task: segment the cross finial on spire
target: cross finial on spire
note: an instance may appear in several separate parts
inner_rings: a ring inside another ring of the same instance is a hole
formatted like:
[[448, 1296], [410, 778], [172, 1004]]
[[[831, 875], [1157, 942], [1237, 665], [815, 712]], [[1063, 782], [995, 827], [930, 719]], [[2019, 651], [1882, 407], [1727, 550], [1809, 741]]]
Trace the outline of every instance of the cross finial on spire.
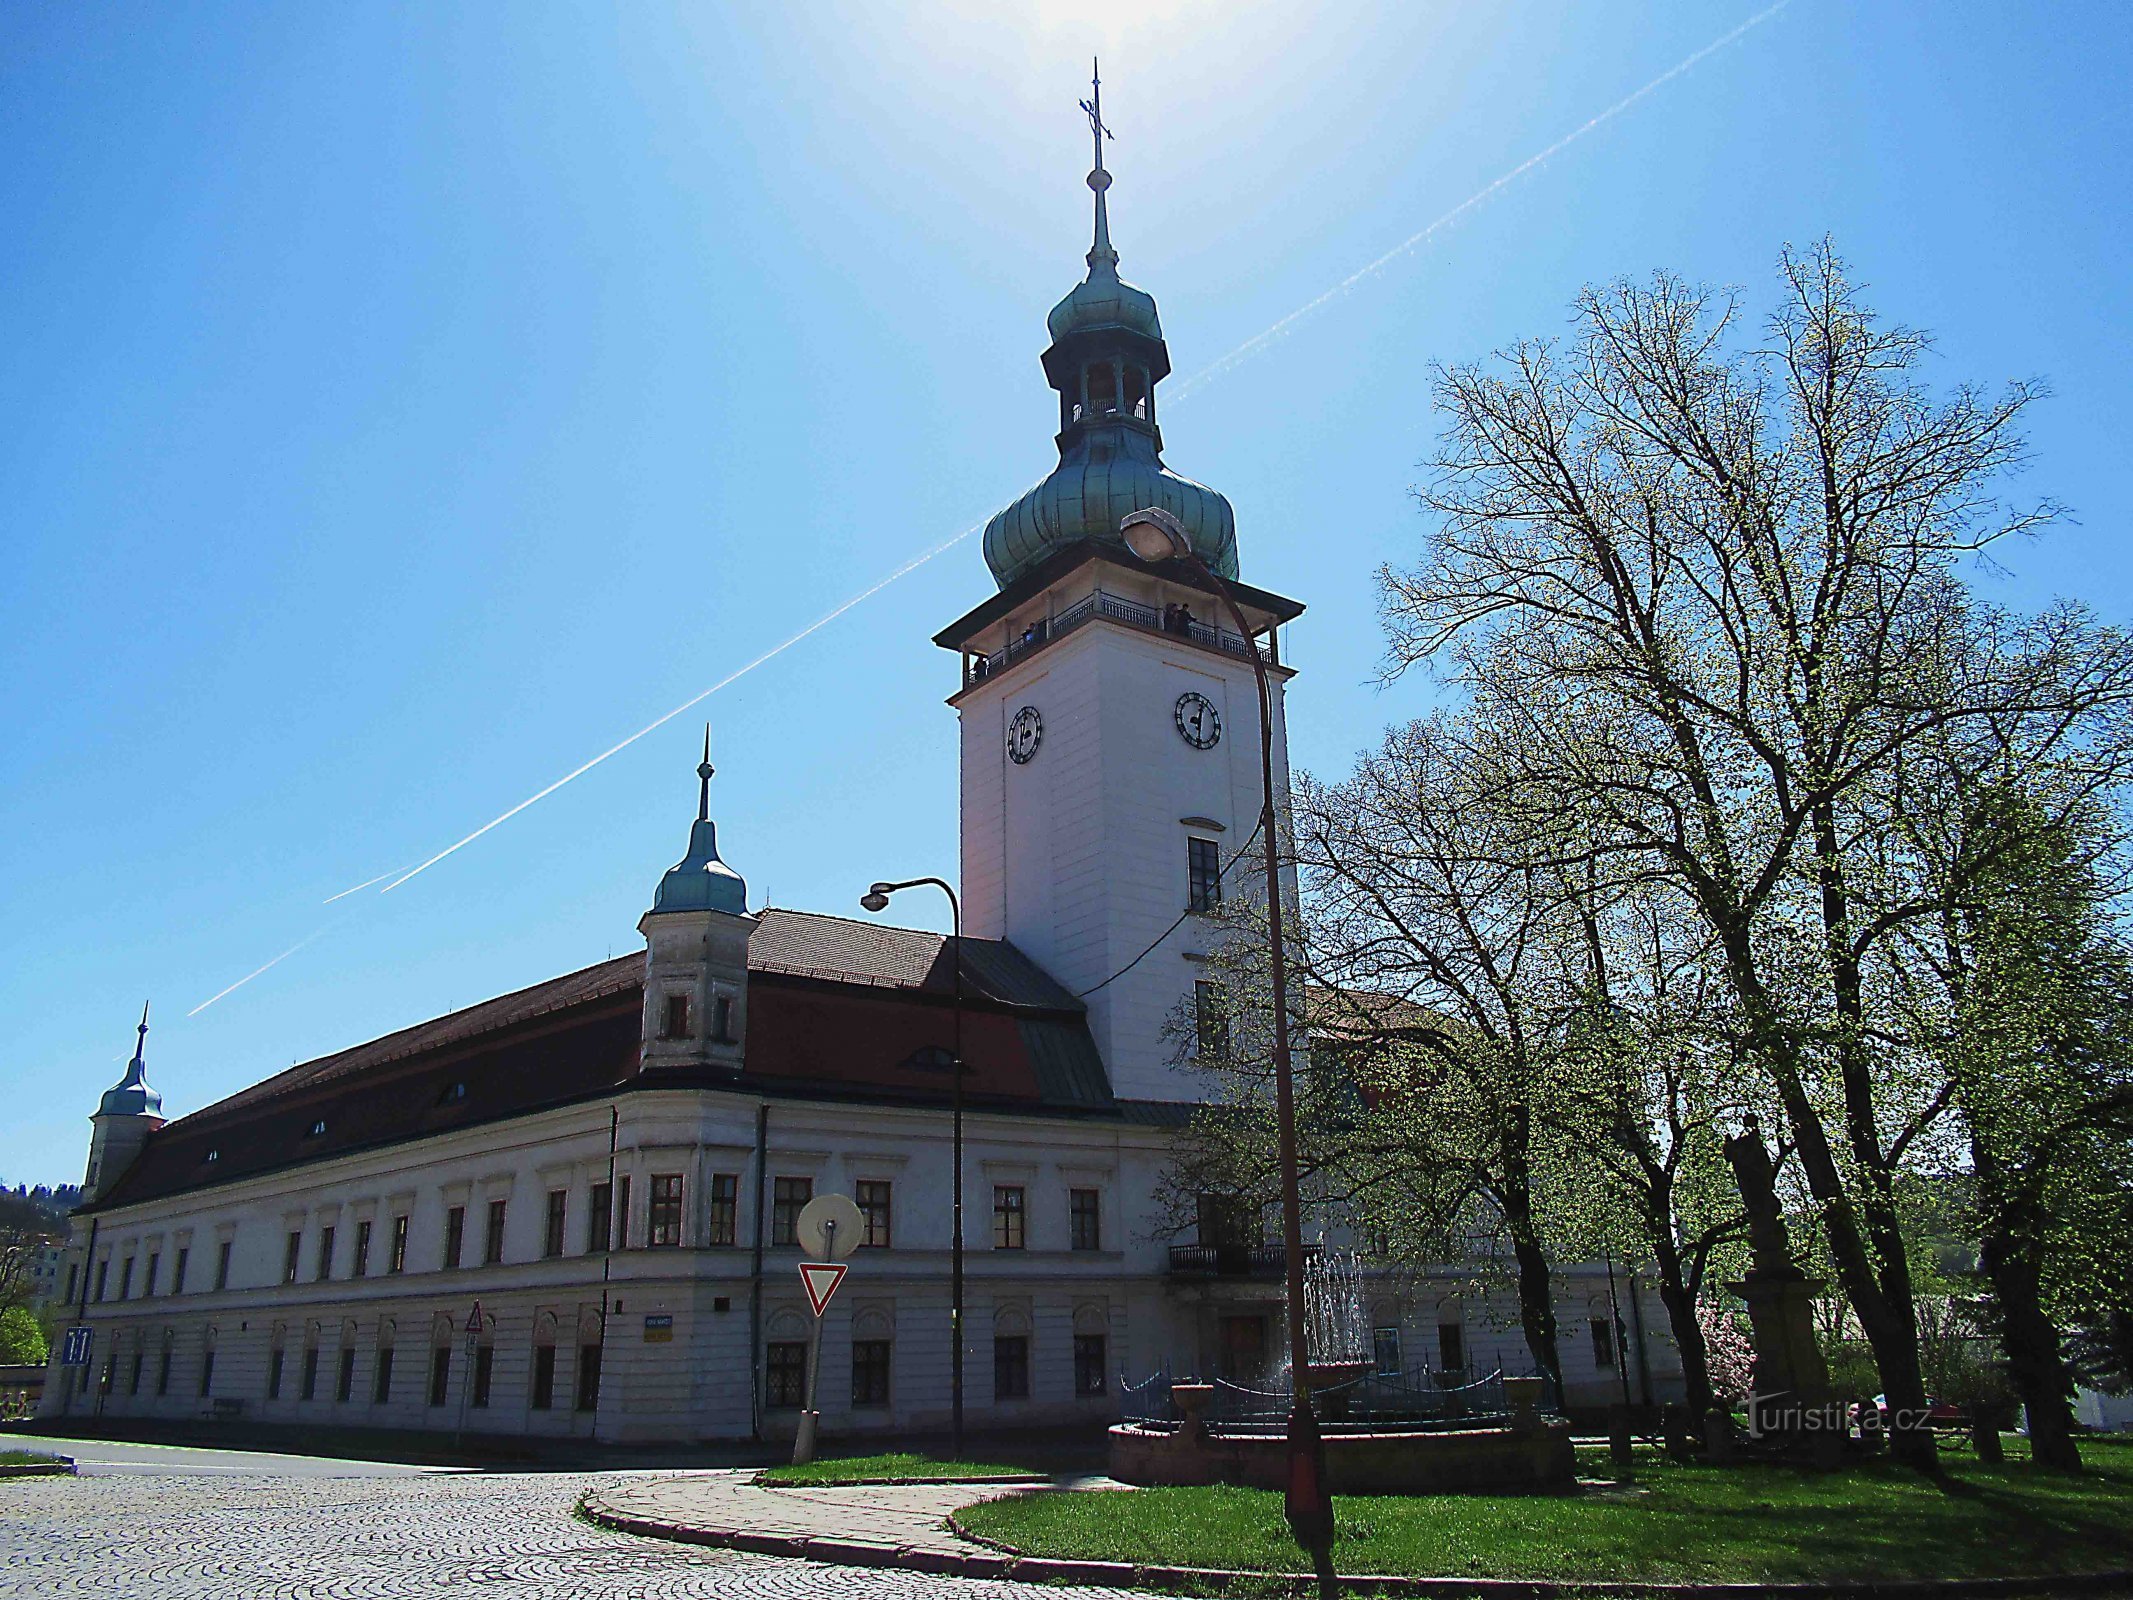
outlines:
[[1092, 57], [1092, 96], [1078, 103], [1090, 123], [1093, 149], [1093, 165], [1086, 181], [1095, 194], [1094, 238], [1088, 260], [1092, 271], [1105, 267], [1116, 269], [1117, 255], [1110, 243], [1105, 192], [1112, 182], [1103, 161], [1103, 140], [1115, 137], [1101, 119], [1100, 74], [1097, 61]]
[[710, 727], [708, 722], [705, 727], [703, 757], [697, 769], [700, 785], [699, 821], [708, 821], [708, 787], [715, 770], [709, 757]]

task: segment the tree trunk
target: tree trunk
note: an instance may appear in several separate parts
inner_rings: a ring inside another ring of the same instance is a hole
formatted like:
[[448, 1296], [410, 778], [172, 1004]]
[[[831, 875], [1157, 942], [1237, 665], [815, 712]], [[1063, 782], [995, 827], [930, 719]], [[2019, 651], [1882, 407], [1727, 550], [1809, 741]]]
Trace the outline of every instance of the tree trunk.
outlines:
[[2079, 1471], [2082, 1463], [2072, 1430], [2070, 1378], [2062, 1356], [2060, 1334], [2042, 1306], [2040, 1254], [2031, 1232], [2006, 1225], [2020, 1220], [2020, 1207], [2004, 1207], [1981, 1233], [1979, 1265], [1992, 1287], [1999, 1314], [2001, 1346], [2008, 1362], [2010, 1380], [2028, 1415], [2033, 1460], [2037, 1465]]
[[1504, 1180], [1501, 1201], [1518, 1271], [1518, 1292], [1522, 1330], [1538, 1370], [1554, 1382], [1558, 1406], [1564, 1402], [1556, 1320], [1552, 1303], [1552, 1274], [1533, 1215], [1530, 1166], [1527, 1155], [1528, 1117], [1523, 1106], [1513, 1108], [1506, 1118], [1502, 1149]]
[[1696, 1435], [1701, 1438], [1705, 1417], [1716, 1405], [1709, 1373], [1708, 1356], [1701, 1325], [1697, 1318], [1694, 1296], [1685, 1280], [1679, 1251], [1671, 1237], [1661, 1232], [1652, 1237], [1658, 1280], [1658, 1289], [1682, 1363], [1685, 1399]]

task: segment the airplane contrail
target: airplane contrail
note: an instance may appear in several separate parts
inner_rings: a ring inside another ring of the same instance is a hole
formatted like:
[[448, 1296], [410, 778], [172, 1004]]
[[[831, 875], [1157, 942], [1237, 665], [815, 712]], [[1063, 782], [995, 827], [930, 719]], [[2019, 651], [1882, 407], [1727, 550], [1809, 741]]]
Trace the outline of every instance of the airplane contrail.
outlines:
[[391, 869], [359, 884], [327, 897], [321, 904], [330, 904], [394, 876], [406, 869]]
[[862, 591], [829, 610], [802, 629], [768, 649], [687, 700], [409, 870], [392, 879], [379, 893], [388, 893], [649, 734], [706, 699], [802, 641], [902, 577], [978, 532], [984, 526], [980, 522], [925, 550]]
[[315, 940], [328, 930], [323, 925], [299, 942], [201, 1003], [185, 1014], [189, 1019], [277, 965]]
[[[1285, 336], [1291, 328], [1427, 242], [1434, 235], [1550, 159], [1787, 8], [1792, 0], [1777, 0], [1496, 179], [1441, 216], [1310, 301], [1174, 386], [1169, 404], [1176, 405], [1202, 385], [1230, 371]], [[409, 870], [383, 873], [328, 898], [328, 904], [390, 879], [379, 892], [387, 894], [811, 635], [851, 609], [979, 531], [977, 524], [927, 549], [725, 677]], [[191, 1016], [270, 969], [324, 932], [323, 928], [186, 1014]]]
[[1548, 160], [1785, 9], [1792, 0], [1780, 0], [1764, 9], [1493, 181], [1432, 222], [1302, 306], [1173, 387], [1167, 403], [1176, 406], [1204, 383], [1233, 369], [1286, 335], [1294, 325], [1346, 294], [1400, 258], [1426, 243], [1432, 236]]

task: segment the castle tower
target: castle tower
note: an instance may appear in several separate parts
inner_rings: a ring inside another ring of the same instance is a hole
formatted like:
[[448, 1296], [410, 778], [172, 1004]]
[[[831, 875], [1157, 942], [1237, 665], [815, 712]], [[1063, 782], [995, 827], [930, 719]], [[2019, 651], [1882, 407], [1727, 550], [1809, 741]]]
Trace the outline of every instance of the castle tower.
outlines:
[[737, 1074], [741, 1067], [747, 1003], [747, 948], [757, 920], [746, 913], [746, 883], [718, 855], [716, 829], [708, 814], [709, 783], [713, 775], [707, 727], [699, 778], [699, 814], [692, 826], [687, 855], [663, 876], [652, 907], [638, 923], [647, 943], [641, 1062], [643, 1071], [714, 1068]]
[[83, 1186], [83, 1202], [91, 1201], [124, 1173], [140, 1152], [149, 1134], [164, 1125], [160, 1095], [145, 1079], [145, 1037], [148, 1030], [148, 1007], [146, 1003], [137, 1030], [137, 1048], [120, 1082], [102, 1095], [97, 1113], [92, 1118], [92, 1140]]
[[[1153, 297], [1120, 279], [1110, 233], [1100, 100], [1092, 93], [1094, 229], [1085, 278], [1050, 312], [1043, 372], [1059, 398], [1058, 466], [986, 525], [983, 551], [1000, 591], [934, 637], [962, 657], [961, 748], [963, 905], [968, 932], [1011, 940], [1087, 1001], [1092, 1032], [1122, 1098], [1198, 1099], [1206, 1086], [1177, 1059], [1191, 1047], [1167, 1026], [1193, 1005], [1211, 930], [1196, 912], [1225, 897], [1264, 892], [1251, 852], [1261, 807], [1259, 706], [1251, 653], [1269, 664], [1278, 799], [1286, 802], [1287, 768], [1277, 627], [1302, 613], [1302, 605], [1240, 582], [1234, 513], [1224, 496], [1165, 467], [1156, 392], [1171, 366]], [[1185, 561], [1144, 562], [1125, 545], [1120, 523], [1149, 507], [1166, 513], [1241, 604], [1250, 637], [1239, 636], [1208, 580]]]

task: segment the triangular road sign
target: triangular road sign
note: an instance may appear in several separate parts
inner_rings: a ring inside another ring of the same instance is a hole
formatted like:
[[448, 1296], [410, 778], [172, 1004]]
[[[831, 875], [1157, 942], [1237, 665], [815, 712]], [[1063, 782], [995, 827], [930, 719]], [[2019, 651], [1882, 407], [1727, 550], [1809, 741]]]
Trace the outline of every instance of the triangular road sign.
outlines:
[[798, 1269], [814, 1315], [819, 1319], [849, 1268], [842, 1263], [801, 1262]]

